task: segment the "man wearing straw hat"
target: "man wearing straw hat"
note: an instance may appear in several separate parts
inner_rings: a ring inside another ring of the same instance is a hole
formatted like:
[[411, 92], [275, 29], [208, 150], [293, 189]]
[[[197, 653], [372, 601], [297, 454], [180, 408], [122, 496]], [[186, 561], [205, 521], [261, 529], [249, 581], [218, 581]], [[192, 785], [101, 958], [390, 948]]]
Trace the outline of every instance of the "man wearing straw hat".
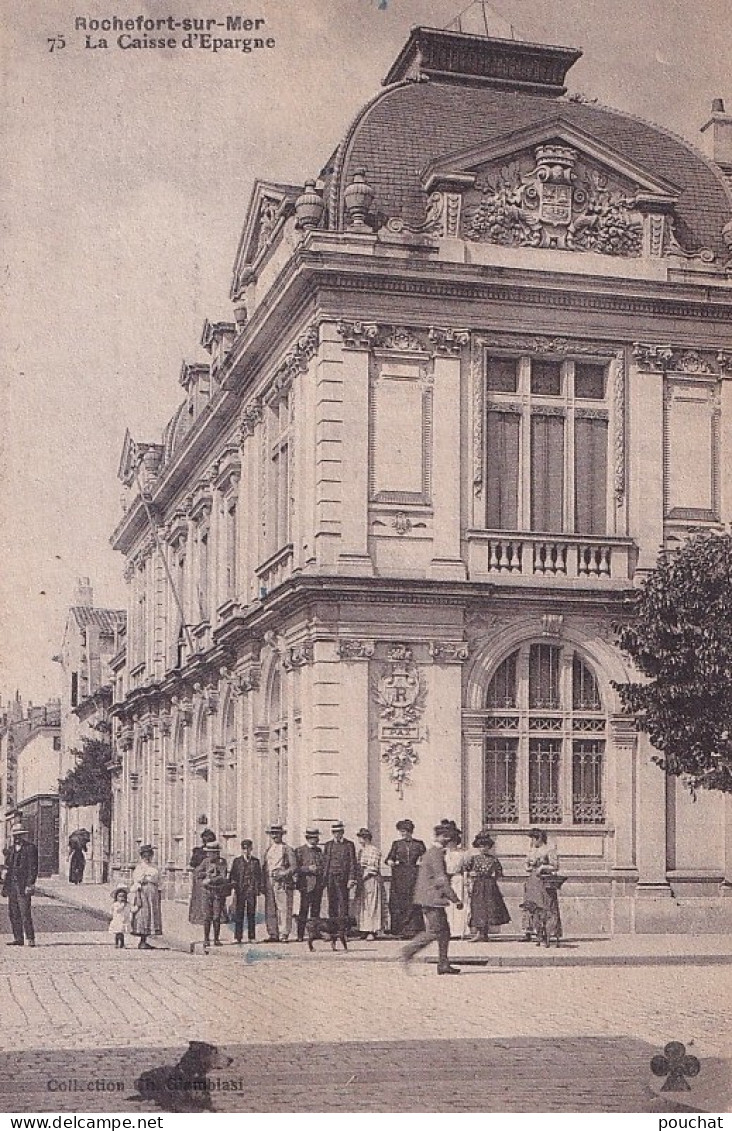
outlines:
[[292, 924], [295, 878], [297, 862], [294, 850], [283, 841], [286, 832], [281, 823], [273, 823], [266, 831], [271, 840], [263, 858], [263, 875], [265, 895], [265, 919], [269, 942], [288, 943]]
[[6, 869], [1, 893], [9, 899], [8, 909], [14, 938], [8, 945], [15, 946], [23, 946], [26, 941], [30, 947], [35, 947], [35, 934], [31, 908], [31, 900], [38, 873], [38, 851], [36, 846], [27, 839], [28, 831], [24, 824], [18, 823], [12, 829], [13, 843], [6, 857]]

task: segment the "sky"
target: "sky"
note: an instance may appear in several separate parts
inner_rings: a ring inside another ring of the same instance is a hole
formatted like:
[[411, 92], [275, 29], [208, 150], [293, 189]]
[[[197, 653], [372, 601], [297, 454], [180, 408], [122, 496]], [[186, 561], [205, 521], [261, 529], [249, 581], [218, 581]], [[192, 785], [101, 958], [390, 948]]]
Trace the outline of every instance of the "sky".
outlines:
[[[156, 441], [182, 395], [178, 380], [182, 360], [203, 360], [199, 335], [205, 318], [232, 320], [229, 289], [234, 258], [254, 177], [298, 184], [317, 174], [360, 106], [373, 95], [413, 25], [447, 26], [469, 0], [315, 0], [252, 0], [238, 8], [227, 0], [54, 0], [0, 0], [4, 40], [1, 51], [3, 160], [0, 170], [1, 278], [0, 397], [0, 699], [16, 692], [37, 703], [58, 693], [60, 671], [51, 658], [58, 652], [77, 577], [90, 576], [98, 606], [124, 607], [123, 559], [108, 544], [121, 513], [117, 468], [126, 427], [139, 440]], [[535, 41], [582, 47], [585, 54], [568, 75], [569, 89], [658, 123], [698, 143], [713, 98], [726, 96], [732, 109], [732, 17], [724, 0], [495, 0], [487, 14], [491, 32]], [[73, 29], [75, 18], [156, 16], [225, 18], [234, 15], [263, 19], [277, 46], [265, 52], [120, 50], [108, 33], [109, 49], [85, 47], [85, 32]], [[479, 9], [464, 19], [464, 30], [480, 30]]]

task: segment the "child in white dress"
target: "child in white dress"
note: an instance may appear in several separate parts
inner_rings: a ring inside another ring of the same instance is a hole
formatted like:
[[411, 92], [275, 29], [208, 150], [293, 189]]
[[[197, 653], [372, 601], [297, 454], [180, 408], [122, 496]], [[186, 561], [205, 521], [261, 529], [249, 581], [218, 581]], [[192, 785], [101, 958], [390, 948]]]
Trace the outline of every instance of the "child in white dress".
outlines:
[[119, 886], [112, 893], [113, 902], [111, 920], [107, 931], [115, 936], [115, 948], [125, 948], [125, 934], [129, 933], [131, 920], [131, 908], [128, 903], [128, 889], [124, 886]]

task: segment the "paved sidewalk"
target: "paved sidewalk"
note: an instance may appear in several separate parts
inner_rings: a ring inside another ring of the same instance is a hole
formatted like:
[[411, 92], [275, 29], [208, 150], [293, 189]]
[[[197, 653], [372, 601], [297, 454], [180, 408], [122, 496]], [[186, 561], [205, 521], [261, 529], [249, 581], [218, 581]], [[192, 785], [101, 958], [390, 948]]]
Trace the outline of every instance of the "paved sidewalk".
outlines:
[[[688, 935], [674, 934], [619, 934], [614, 936], [570, 937], [563, 940], [561, 947], [541, 948], [522, 942], [515, 934], [497, 935], [494, 941], [483, 943], [455, 940], [451, 943], [451, 960], [463, 966], [517, 967], [574, 966], [718, 965], [732, 964], [732, 936], [719, 934]], [[37, 892], [107, 920], [110, 916], [112, 887], [108, 885], [72, 885], [59, 876], [40, 880]], [[188, 924], [188, 904], [165, 899], [162, 911], [165, 944], [172, 949], [187, 952], [202, 949], [202, 928]], [[386, 939], [375, 942], [349, 941], [349, 949], [361, 960], [389, 962], [398, 957], [398, 944], [395, 940]], [[293, 943], [287, 946], [268, 945], [268, 956], [275, 958], [302, 958], [305, 945]], [[326, 941], [315, 942], [316, 953], [309, 957], [330, 961], [337, 960], [340, 950], [334, 954]], [[225, 924], [221, 934], [228, 944], [231, 940], [231, 927]], [[425, 954], [424, 962], [436, 962], [431, 947]], [[264, 943], [264, 925], [258, 928], [258, 944]]]

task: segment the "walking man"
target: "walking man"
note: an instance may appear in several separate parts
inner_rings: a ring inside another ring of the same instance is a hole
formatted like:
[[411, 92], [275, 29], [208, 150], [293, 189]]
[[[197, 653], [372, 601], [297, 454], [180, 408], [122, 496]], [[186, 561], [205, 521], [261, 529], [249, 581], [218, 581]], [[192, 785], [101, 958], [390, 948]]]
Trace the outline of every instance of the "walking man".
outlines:
[[252, 839], [243, 839], [241, 843], [242, 855], [235, 858], [232, 864], [229, 878], [234, 898], [234, 935], [236, 943], [242, 943], [244, 918], [246, 913], [249, 943], [255, 941], [256, 913], [257, 899], [263, 890], [262, 871], [259, 859], [252, 855]]
[[349, 897], [355, 892], [358, 878], [357, 856], [354, 843], [344, 838], [344, 824], [340, 820], [331, 825], [332, 838], [324, 847], [324, 881], [328, 896], [328, 916], [338, 921], [342, 929], [347, 930], [349, 913]]
[[294, 850], [283, 842], [286, 831], [280, 823], [273, 823], [267, 831], [272, 841], [265, 853], [263, 864], [263, 873], [265, 896], [265, 917], [269, 942], [288, 942], [292, 924], [293, 906], [293, 897], [297, 864]]
[[319, 845], [319, 830], [311, 827], [305, 831], [305, 844], [296, 849], [297, 869], [297, 888], [301, 899], [297, 919], [297, 941], [304, 941], [306, 921], [310, 918], [319, 918], [321, 913], [321, 904], [324, 887], [324, 860], [323, 851]]
[[1, 893], [9, 899], [8, 909], [14, 938], [8, 945], [15, 946], [23, 946], [26, 940], [30, 947], [35, 947], [35, 934], [31, 909], [31, 900], [38, 873], [38, 851], [36, 845], [27, 839], [28, 831], [24, 825], [18, 824], [12, 830], [13, 843], [6, 856], [6, 869]]
[[460, 911], [463, 906], [450, 883], [445, 864], [445, 850], [454, 838], [454, 822], [444, 822], [434, 828], [434, 842], [420, 860], [414, 898], [415, 904], [422, 907], [426, 924], [426, 930], [413, 938], [401, 951], [401, 959], [406, 963], [410, 962], [418, 952], [434, 941], [438, 942], [438, 974], [459, 974], [461, 970], [449, 964], [448, 951], [451, 934], [445, 908], [450, 903], [455, 903]]

